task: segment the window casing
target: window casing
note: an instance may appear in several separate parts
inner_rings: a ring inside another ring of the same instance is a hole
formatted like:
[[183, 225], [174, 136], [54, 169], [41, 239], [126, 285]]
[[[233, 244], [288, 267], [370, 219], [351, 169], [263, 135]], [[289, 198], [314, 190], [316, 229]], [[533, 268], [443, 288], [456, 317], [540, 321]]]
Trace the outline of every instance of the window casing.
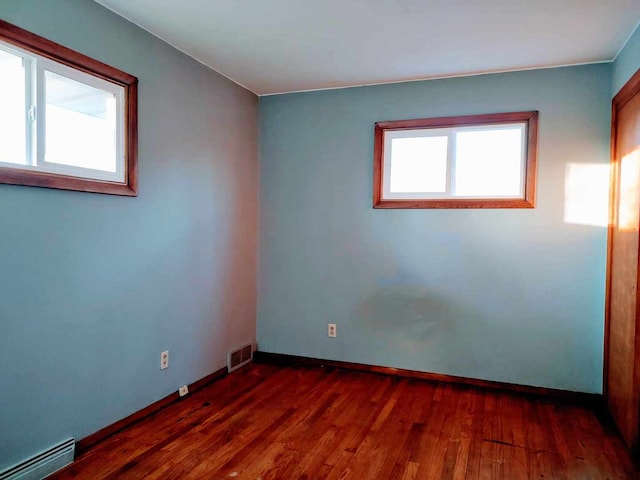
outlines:
[[137, 195], [137, 78], [0, 20], [0, 99], [7, 107], [0, 114], [0, 183], [35, 186], [132, 196]]
[[516, 112], [510, 113], [383, 122], [375, 125], [373, 208], [533, 208], [535, 204], [536, 157], [537, 143], [537, 112]]

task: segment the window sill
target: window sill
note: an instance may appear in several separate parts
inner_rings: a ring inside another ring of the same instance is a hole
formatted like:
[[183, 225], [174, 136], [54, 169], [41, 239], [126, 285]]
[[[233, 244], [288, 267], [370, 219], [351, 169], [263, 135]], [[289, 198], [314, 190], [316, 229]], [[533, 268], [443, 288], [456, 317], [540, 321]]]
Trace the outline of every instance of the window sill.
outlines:
[[380, 209], [528, 209], [535, 208], [535, 204], [525, 199], [444, 199], [420, 200], [379, 200], [373, 204], [373, 208]]
[[18, 169], [2, 168], [0, 171], [0, 183], [16, 185], [30, 186], [68, 190], [97, 193], [127, 196], [137, 196], [137, 183], [134, 178], [129, 178], [128, 183], [122, 183], [94, 180], [90, 180], [85, 178], [73, 177], [49, 173], [26, 171]]

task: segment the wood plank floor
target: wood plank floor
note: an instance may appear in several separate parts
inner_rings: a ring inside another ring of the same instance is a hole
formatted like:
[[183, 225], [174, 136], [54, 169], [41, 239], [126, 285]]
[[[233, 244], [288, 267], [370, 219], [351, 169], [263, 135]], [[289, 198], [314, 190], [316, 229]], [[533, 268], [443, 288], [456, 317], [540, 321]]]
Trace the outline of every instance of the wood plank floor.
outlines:
[[318, 367], [283, 367], [261, 364], [243, 368], [98, 444], [69, 467], [51, 478], [60, 479], [269, 479], [381, 479], [385, 480], [436, 479], [635, 479], [640, 478], [621, 441], [606, 422], [600, 420], [589, 407], [560, 401], [454, 385]]

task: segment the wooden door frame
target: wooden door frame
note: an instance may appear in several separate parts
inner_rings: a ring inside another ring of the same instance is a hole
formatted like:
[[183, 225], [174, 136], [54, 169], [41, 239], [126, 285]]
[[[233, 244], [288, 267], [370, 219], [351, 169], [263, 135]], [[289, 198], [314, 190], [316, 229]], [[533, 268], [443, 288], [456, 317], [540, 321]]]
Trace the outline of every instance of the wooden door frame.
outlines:
[[[604, 351], [603, 366], [603, 393], [604, 401], [608, 406], [608, 381], [609, 349], [611, 305], [613, 234], [617, 212], [616, 199], [616, 188], [619, 182], [619, 166], [616, 160], [617, 119], [619, 110], [623, 108], [635, 95], [640, 94], [640, 68], [635, 73], [613, 98], [612, 103], [610, 156], [610, 194], [609, 217], [607, 248], [606, 290], [605, 307]], [[640, 293], [636, 297], [636, 325], [640, 325]], [[636, 335], [636, 347], [635, 354], [636, 362], [640, 362], [640, 335]], [[640, 284], [640, 254], [638, 260], [638, 269], [636, 285]]]

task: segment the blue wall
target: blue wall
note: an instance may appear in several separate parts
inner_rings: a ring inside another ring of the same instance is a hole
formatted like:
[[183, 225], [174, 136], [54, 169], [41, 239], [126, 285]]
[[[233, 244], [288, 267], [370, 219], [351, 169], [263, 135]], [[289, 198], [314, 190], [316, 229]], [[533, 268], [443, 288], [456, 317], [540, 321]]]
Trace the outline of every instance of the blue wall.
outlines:
[[[257, 162], [258, 104], [256, 97], [93, 2], [86, 0], [0, 0], [0, 17], [133, 74], [140, 78], [140, 197], [130, 198], [0, 185], [0, 470], [70, 436], [81, 438], [222, 367], [226, 349], [255, 337], [257, 192], [260, 179], [261, 219], [258, 332], [260, 350], [350, 361], [589, 392], [601, 391], [606, 231], [592, 215], [589, 203], [604, 179], [609, 147], [610, 96], [638, 69], [640, 38], [637, 31], [613, 65], [597, 65], [266, 97], [260, 99], [261, 167]], [[378, 120], [539, 109], [540, 113], [539, 201], [536, 210], [373, 210], [371, 206], [373, 123]], [[159, 352], [170, 349], [171, 368], [159, 371]], [[326, 338], [328, 322], [338, 323], [338, 339]]]
[[640, 67], [640, 25], [631, 36], [622, 50], [618, 55], [613, 65], [612, 95], [615, 95], [622, 87]]
[[[261, 195], [258, 306], [258, 341], [260, 350], [588, 392], [601, 392], [606, 245], [607, 166], [609, 151], [611, 64], [596, 65], [260, 97]], [[540, 110], [538, 205], [534, 210], [372, 210], [373, 125], [376, 121], [513, 111]], [[337, 323], [338, 339], [327, 339], [328, 322]], [[597, 190], [598, 219], [592, 218], [594, 198]]]
[[[1, 0], [0, 17], [139, 77], [139, 198], [128, 198], [0, 184], [0, 470], [68, 437], [81, 438], [224, 366], [226, 349], [255, 339], [257, 194], [258, 176], [257, 146], [258, 98], [90, 0]], [[159, 370], [160, 351], [170, 350], [170, 369]]]

